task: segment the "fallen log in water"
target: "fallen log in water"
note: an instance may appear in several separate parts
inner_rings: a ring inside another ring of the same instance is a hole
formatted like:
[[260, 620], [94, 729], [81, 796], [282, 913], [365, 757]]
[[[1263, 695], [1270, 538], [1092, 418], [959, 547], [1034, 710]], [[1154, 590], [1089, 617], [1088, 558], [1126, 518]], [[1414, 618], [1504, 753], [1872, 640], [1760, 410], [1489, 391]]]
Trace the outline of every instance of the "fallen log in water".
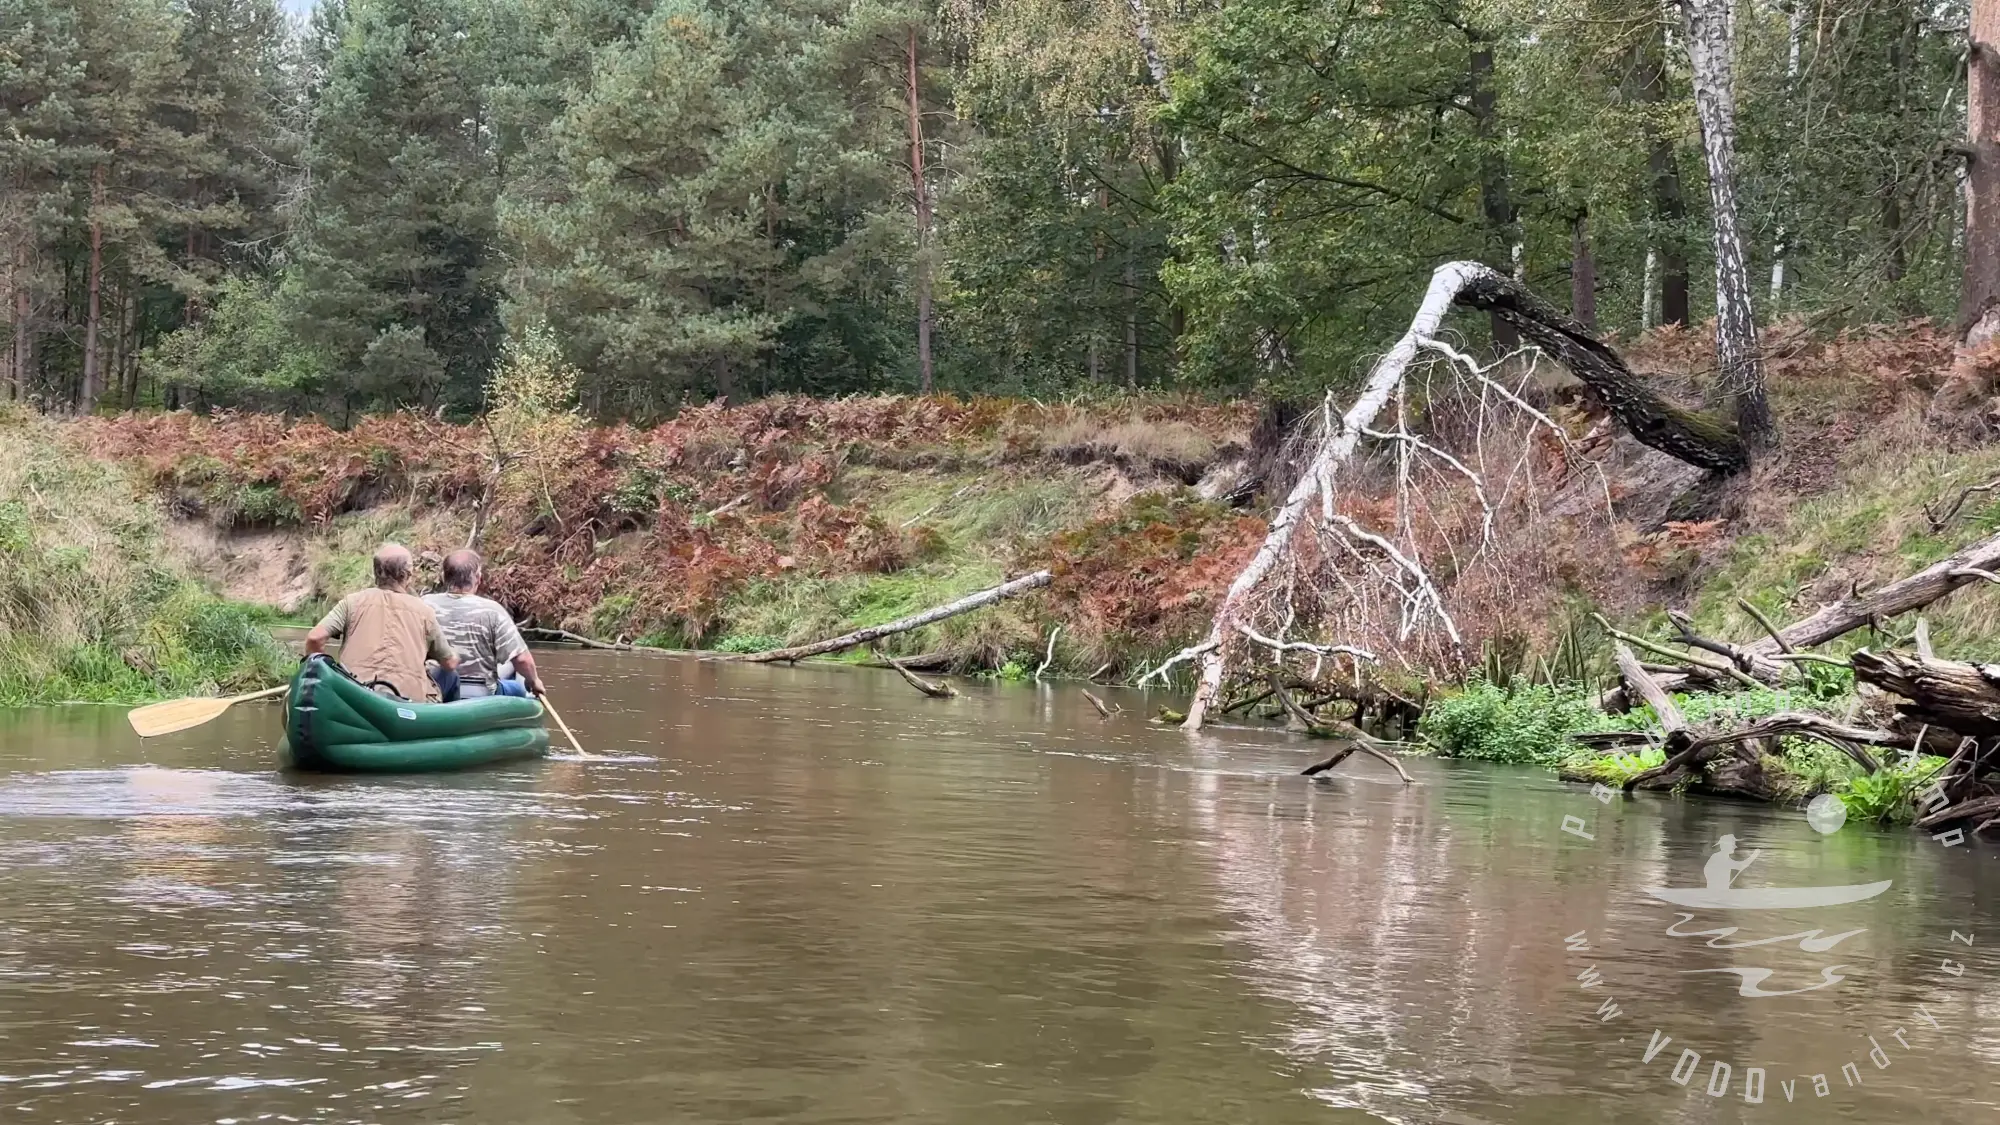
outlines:
[[861, 629], [836, 637], [804, 645], [758, 653], [735, 655], [734, 660], [756, 663], [792, 662], [865, 644], [953, 617], [1047, 585], [1053, 579], [1050, 571], [1042, 570], [928, 610], [888, 623]]
[[939, 698], [955, 697], [958, 693], [950, 684], [939, 681], [930, 681], [917, 676], [906, 666], [892, 656], [886, 658], [888, 665], [900, 675], [905, 681], [928, 697]]

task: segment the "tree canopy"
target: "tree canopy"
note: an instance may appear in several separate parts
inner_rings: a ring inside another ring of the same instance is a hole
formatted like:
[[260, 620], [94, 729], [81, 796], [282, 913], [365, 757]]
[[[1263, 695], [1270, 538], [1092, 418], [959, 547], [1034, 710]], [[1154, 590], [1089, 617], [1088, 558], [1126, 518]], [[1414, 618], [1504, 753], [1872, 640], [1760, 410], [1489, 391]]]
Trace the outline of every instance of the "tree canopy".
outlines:
[[[692, 402], [778, 392], [916, 391], [933, 366], [939, 389], [1043, 394], [1123, 385], [1285, 393], [1347, 382], [1398, 332], [1432, 267], [1467, 257], [1514, 275], [1606, 334], [1716, 315], [1709, 179], [1682, 18], [1634, 0], [1423, 0], [1387, 5], [1299, 0], [324, 0], [309, 19], [288, 24], [274, 0], [0, 0], [0, 394], [59, 408], [244, 405], [346, 416], [392, 405], [474, 412], [507, 340], [544, 332], [578, 370], [582, 406], [603, 418], [654, 418]], [[1732, 66], [1736, 227], [1759, 318], [1808, 313], [1823, 327], [1951, 314], [1960, 301], [1967, 232], [1967, 5], [1881, 0], [1751, 0], [1714, 32]], [[1464, 316], [1457, 328], [1477, 346], [1510, 346], [1512, 329]]]

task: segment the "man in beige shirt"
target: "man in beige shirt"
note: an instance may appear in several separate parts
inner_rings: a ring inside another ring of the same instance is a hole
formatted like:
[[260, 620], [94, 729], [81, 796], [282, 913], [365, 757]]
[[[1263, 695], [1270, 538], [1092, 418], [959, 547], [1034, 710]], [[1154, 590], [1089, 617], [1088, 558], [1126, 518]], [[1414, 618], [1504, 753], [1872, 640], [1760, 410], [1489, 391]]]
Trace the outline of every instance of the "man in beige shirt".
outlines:
[[328, 639], [342, 638], [341, 664], [362, 683], [384, 682], [405, 700], [419, 701], [436, 699], [436, 687], [425, 667], [426, 658], [436, 660], [443, 669], [455, 670], [458, 659], [446, 640], [433, 609], [407, 590], [414, 568], [410, 551], [399, 544], [386, 543], [373, 555], [374, 588], [349, 594], [306, 636], [305, 653], [309, 656], [324, 652]]

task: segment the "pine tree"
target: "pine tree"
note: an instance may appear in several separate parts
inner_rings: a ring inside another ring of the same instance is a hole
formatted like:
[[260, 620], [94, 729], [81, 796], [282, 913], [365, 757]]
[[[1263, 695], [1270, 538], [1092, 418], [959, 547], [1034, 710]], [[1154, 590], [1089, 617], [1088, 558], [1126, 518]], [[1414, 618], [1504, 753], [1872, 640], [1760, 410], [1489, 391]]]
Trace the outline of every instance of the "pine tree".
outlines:
[[474, 401], [499, 344], [498, 291], [492, 255], [497, 184], [482, 91], [482, 59], [469, 47], [469, 11], [461, 0], [355, 0], [314, 104], [304, 160], [312, 176], [282, 292], [295, 334], [341, 373], [343, 396], [377, 402]]
[[169, 102], [180, 90], [186, 74], [178, 43], [181, 24], [173, 11], [154, 0], [88, 0], [78, 5], [77, 34], [83, 69], [76, 91], [76, 124], [67, 172], [75, 195], [76, 231], [85, 248], [82, 353], [75, 400], [80, 411], [92, 411], [111, 384], [110, 354], [123, 344], [123, 315], [107, 325], [105, 313], [114, 301], [122, 310], [141, 283], [167, 278], [172, 270], [155, 238], [171, 207], [172, 185], [185, 181], [195, 149], [192, 139], [169, 123]]
[[734, 397], [754, 376], [760, 389], [839, 377], [850, 387], [879, 377], [896, 362], [871, 295], [896, 288], [889, 257], [906, 270], [908, 220], [897, 213], [898, 73], [857, 64], [845, 53], [838, 7], [804, 2], [712, 5], [701, 0], [673, 0], [658, 7], [631, 40], [601, 51], [591, 86], [550, 130], [555, 176], [509, 199], [506, 227], [522, 248], [513, 291], [522, 320], [548, 319], [591, 376], [584, 393], [601, 410], [661, 411], [690, 396]]
[[0, 254], [4, 254], [7, 347], [0, 357], [0, 399], [24, 399], [35, 390], [38, 341], [47, 307], [54, 301], [48, 246], [62, 222], [67, 192], [65, 178], [72, 156], [65, 150], [75, 129], [76, 91], [82, 68], [72, 6], [47, 0], [0, 0], [0, 119], [7, 123], [0, 133]]

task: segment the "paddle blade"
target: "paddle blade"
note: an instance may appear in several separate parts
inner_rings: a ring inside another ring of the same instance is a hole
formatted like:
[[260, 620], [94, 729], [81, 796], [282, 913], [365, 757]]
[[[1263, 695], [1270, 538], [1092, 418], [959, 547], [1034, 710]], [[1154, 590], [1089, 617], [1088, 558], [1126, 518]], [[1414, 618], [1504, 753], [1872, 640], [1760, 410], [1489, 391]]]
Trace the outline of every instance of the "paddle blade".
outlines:
[[139, 737], [151, 737], [181, 731], [209, 722], [226, 711], [234, 701], [230, 698], [195, 697], [166, 701], [134, 709], [128, 713], [128, 719]]

